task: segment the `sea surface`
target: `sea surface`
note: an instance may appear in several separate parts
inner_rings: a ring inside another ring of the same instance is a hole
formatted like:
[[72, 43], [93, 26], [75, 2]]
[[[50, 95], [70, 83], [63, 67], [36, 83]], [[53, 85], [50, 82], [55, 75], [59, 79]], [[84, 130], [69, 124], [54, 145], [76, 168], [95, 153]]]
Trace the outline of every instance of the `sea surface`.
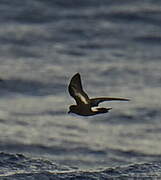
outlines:
[[[0, 7], [0, 179], [10, 180], [19, 179], [62, 179], [66, 180], [71, 179], [87, 180], [104, 179], [161, 179], [161, 1], [153, 0], [126, 0], [122, 1], [104, 0], [18, 0], [0, 0]], [[69, 94], [67, 88], [71, 78], [76, 72], [80, 72], [84, 89], [90, 97], [106, 96], [131, 98], [130, 102], [104, 102], [100, 106], [113, 108], [109, 113], [88, 117], [83, 117], [67, 113], [69, 105], [74, 104], [74, 100]]]

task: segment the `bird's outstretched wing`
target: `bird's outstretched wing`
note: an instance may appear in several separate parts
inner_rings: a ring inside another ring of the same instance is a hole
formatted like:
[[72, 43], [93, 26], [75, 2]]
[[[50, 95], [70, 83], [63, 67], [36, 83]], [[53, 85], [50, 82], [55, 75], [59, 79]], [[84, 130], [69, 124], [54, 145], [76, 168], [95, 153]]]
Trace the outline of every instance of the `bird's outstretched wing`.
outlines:
[[106, 101], [116, 101], [114, 100], [119, 101], [128, 101], [131, 99], [124, 98], [120, 98], [106, 97], [101, 97], [99, 98], [94, 98], [90, 99], [91, 104], [91, 108], [92, 107], [98, 106], [99, 103]]
[[84, 92], [82, 87], [81, 78], [79, 73], [76, 73], [72, 78], [68, 87], [69, 94], [73, 97], [78, 105], [85, 104], [90, 104], [90, 101], [88, 95]]

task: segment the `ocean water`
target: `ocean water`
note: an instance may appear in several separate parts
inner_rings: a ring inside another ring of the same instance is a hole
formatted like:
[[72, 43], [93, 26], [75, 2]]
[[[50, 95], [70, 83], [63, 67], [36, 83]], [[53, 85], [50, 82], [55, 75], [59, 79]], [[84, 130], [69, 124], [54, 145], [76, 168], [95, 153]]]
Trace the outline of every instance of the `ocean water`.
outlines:
[[[161, 178], [161, 89], [161, 2], [154, 0], [131, 1], [91, 0], [48, 0], [44, 1], [40, 0], [11, 0], [1, 0], [0, 5], [0, 101], [0, 179], [49, 179], [106, 179], [110, 178], [117, 179], [122, 178], [133, 179], [142, 178], [157, 179]], [[90, 117], [83, 117], [67, 113], [69, 105], [75, 103], [68, 93], [67, 87], [72, 76], [79, 71], [81, 75], [84, 89], [90, 97], [105, 96], [123, 97], [130, 98], [131, 102], [104, 102], [100, 106], [113, 108], [109, 113]]]

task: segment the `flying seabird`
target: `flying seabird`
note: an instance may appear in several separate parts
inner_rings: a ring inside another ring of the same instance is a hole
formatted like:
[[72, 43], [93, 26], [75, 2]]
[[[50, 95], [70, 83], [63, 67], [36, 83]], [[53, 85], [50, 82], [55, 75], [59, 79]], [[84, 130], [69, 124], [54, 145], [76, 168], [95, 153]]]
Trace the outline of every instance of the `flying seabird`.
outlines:
[[81, 78], [80, 74], [78, 73], [76, 73], [72, 78], [68, 87], [69, 94], [75, 99], [76, 103], [76, 105], [71, 105], [69, 108], [69, 112], [67, 113], [73, 113], [84, 116], [89, 116], [98, 114], [102, 113], [106, 113], [113, 108], [108, 108], [98, 107], [99, 103], [106, 101], [111, 101], [115, 100], [124, 101], [129, 101], [129, 99], [125, 98], [119, 98], [107, 97], [89, 98], [87, 94], [84, 91], [82, 87]]

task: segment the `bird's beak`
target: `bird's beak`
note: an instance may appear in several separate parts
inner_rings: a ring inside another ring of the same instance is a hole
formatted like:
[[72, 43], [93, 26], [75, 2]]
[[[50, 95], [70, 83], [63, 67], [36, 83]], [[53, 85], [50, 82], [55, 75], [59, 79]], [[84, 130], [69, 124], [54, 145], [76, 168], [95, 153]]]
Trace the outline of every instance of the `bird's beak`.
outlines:
[[72, 112], [69, 110], [68, 113], [69, 114]]

